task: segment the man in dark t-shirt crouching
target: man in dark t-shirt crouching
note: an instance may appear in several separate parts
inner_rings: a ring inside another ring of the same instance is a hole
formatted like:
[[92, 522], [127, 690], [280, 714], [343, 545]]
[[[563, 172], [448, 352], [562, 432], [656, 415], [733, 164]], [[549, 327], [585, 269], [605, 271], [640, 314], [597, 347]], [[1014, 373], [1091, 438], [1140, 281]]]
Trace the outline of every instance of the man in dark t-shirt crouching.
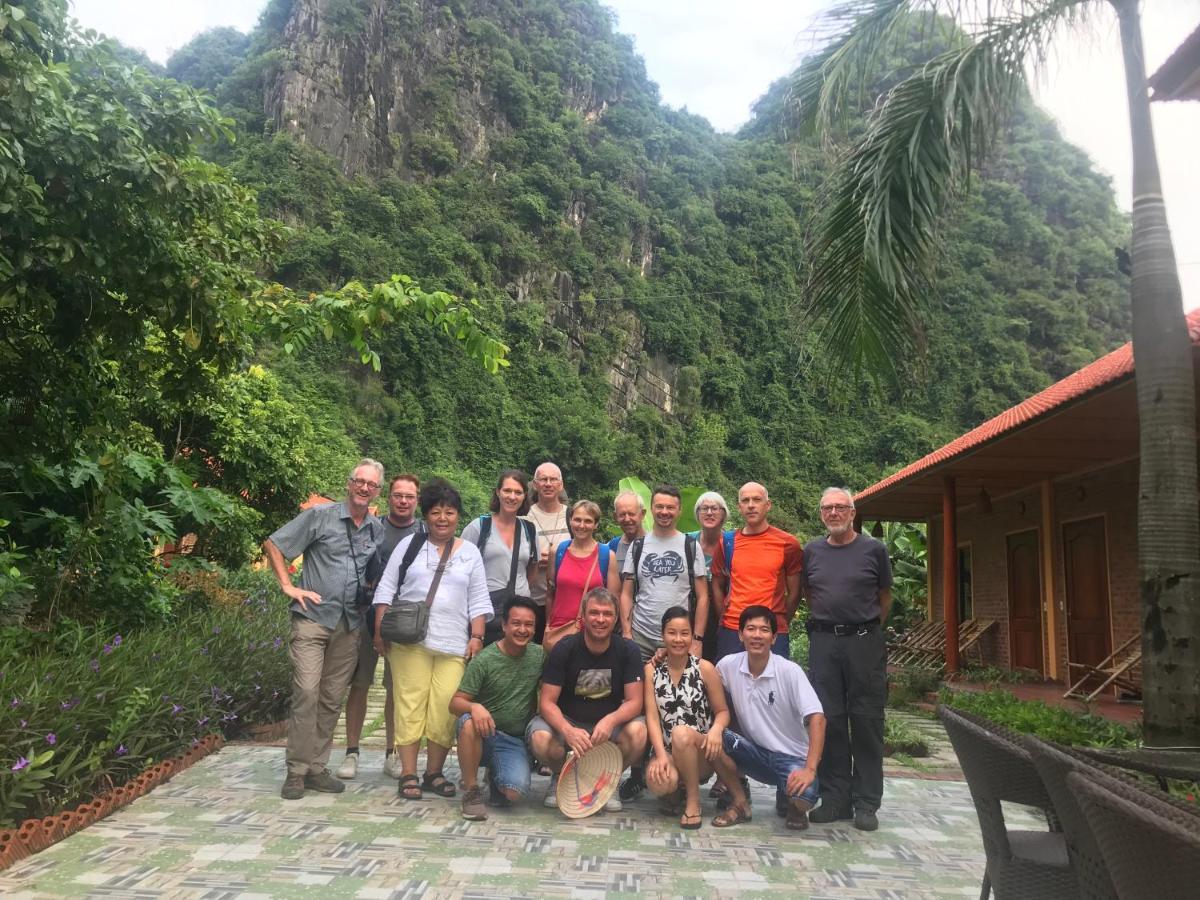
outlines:
[[[607, 589], [596, 587], [585, 595], [582, 606], [583, 632], [562, 639], [550, 652], [543, 676], [538, 715], [530, 722], [526, 734], [533, 755], [557, 773], [561, 769], [568, 749], [580, 756], [597, 744], [611, 740], [621, 751], [625, 767], [643, 758], [647, 735], [643, 711], [642, 661], [637, 645], [613, 632], [617, 622], [617, 600]], [[556, 776], [550, 786], [544, 805], [556, 808]], [[620, 811], [622, 802], [615, 795], [605, 806], [606, 811]]]

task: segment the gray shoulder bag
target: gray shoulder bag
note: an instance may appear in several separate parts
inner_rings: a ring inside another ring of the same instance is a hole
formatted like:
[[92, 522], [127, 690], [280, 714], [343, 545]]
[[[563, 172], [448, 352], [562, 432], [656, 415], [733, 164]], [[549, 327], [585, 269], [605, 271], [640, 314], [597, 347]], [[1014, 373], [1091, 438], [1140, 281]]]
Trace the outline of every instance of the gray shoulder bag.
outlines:
[[429, 612], [456, 539], [451, 537], [442, 550], [438, 564], [424, 602], [418, 603], [399, 601], [399, 588], [388, 610], [384, 615], [380, 624], [380, 635], [385, 641], [400, 644], [415, 644], [424, 641], [428, 628]]

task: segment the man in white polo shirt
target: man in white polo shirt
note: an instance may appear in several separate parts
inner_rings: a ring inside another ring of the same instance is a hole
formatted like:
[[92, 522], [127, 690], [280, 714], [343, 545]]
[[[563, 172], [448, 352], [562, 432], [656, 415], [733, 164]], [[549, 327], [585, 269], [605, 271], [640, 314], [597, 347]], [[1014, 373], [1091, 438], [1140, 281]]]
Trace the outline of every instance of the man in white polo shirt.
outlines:
[[764, 605], [750, 605], [739, 616], [739, 632], [745, 652], [725, 656], [716, 666], [734, 713], [740, 731], [724, 730], [723, 747], [743, 775], [777, 788], [777, 810], [783, 800], [787, 828], [799, 831], [808, 828], [808, 812], [819, 799], [817, 773], [825, 738], [825, 719], [820, 701], [800, 666], [771, 652], [777, 626], [776, 614]]

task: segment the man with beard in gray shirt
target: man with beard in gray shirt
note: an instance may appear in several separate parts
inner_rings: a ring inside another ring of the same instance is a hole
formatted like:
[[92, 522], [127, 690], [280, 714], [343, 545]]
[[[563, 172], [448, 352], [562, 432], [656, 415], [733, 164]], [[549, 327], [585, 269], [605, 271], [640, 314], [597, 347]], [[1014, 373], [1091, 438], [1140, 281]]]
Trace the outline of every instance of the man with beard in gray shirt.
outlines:
[[805, 545], [803, 553], [802, 593], [809, 603], [809, 676], [821, 702], [827, 721], [825, 746], [818, 773], [822, 805], [810, 815], [810, 821], [820, 823], [852, 818], [857, 829], [874, 832], [883, 791], [884, 710], [886, 699], [886, 641], [882, 626], [890, 612], [892, 575], [887, 549], [878, 539], [854, 531], [855, 506], [848, 489], [828, 487], [821, 496], [820, 513], [828, 534]]

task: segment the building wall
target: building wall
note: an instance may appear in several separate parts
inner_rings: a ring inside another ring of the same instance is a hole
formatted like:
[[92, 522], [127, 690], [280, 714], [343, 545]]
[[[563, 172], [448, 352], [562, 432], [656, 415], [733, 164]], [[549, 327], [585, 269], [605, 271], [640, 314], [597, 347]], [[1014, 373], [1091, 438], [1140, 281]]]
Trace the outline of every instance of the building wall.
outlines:
[[[1054, 572], [1051, 601], [1055, 604], [1055, 644], [1061, 681], [1067, 679], [1067, 641], [1062, 531], [1064, 523], [1101, 515], [1105, 520], [1109, 570], [1111, 634], [1114, 648], [1140, 630], [1136, 533], [1137, 461], [1131, 461], [1086, 475], [1073, 477], [1053, 483], [1051, 539]], [[1007, 535], [1035, 528], [1040, 532], [1042, 515], [1040, 487], [992, 500], [990, 512], [982, 512], [977, 501], [958, 509], [958, 545], [970, 545], [973, 577], [973, 617], [998, 621], [981, 642], [983, 663], [1011, 668], [1007, 559]], [[932, 612], [935, 619], [943, 619], [942, 572], [942, 524], [940, 516], [930, 523], [929, 543], [932, 572]], [[1048, 670], [1050, 655], [1046, 611], [1043, 607], [1043, 664]]]

